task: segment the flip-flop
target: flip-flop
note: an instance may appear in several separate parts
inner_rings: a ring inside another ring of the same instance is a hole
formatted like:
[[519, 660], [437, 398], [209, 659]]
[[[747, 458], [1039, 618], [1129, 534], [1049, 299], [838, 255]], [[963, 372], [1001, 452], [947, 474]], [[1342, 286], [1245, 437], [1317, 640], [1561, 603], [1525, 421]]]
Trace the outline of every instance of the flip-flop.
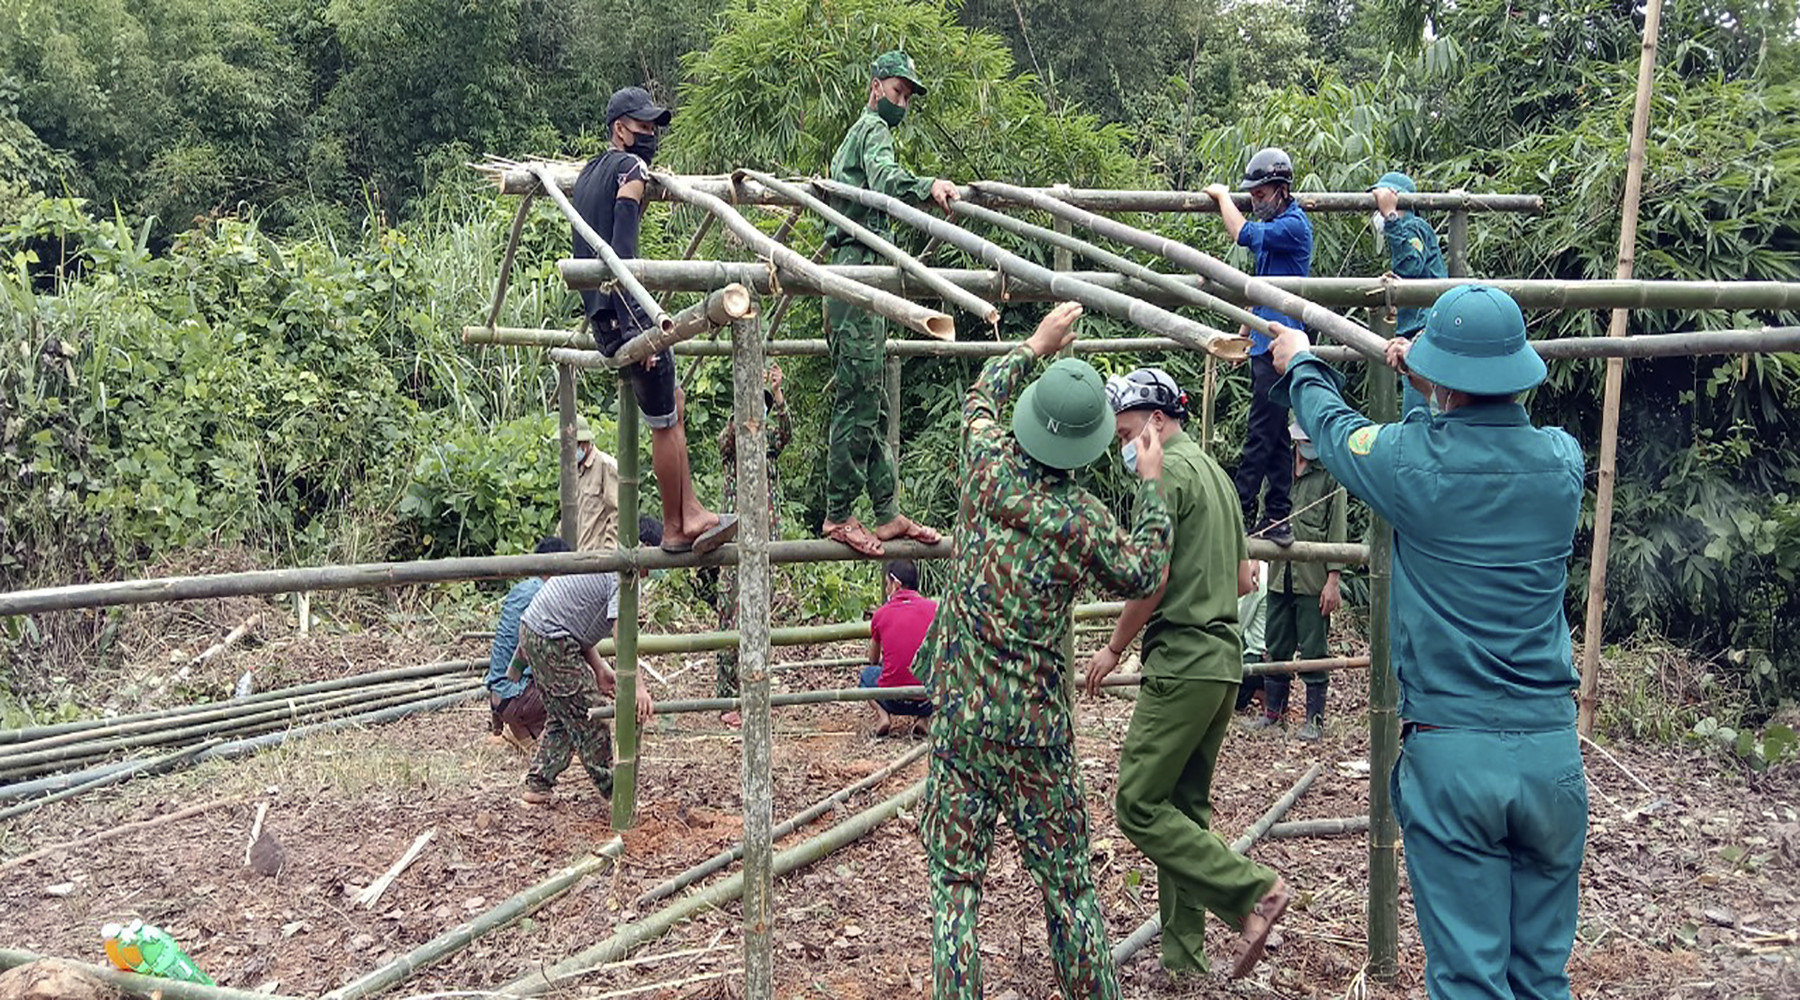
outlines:
[[658, 546], [663, 553], [674, 555], [685, 554], [694, 550], [695, 546], [694, 540], [675, 540], [665, 536], [664, 541]]
[[717, 524], [703, 532], [694, 541], [692, 547], [696, 554], [710, 553], [734, 538], [738, 527], [738, 517], [734, 514], [721, 514]]
[[854, 518], [825, 530], [825, 537], [838, 542], [864, 556], [879, 557], [885, 554], [881, 540]]
[[933, 528], [920, 524], [908, 517], [904, 517], [907, 527], [893, 537], [882, 539], [877, 529], [877, 538], [882, 541], [905, 540], [915, 541], [928, 545], [935, 544], [942, 540], [941, 534]]
[[[1265, 955], [1267, 941], [1277, 921], [1281, 918], [1292, 899], [1292, 894], [1284, 881], [1278, 878], [1274, 887], [1258, 901], [1251, 915], [1245, 919], [1245, 927], [1235, 948], [1231, 979], [1237, 979], [1245, 977]], [[1258, 921], [1257, 926], [1250, 926], [1252, 920]]]

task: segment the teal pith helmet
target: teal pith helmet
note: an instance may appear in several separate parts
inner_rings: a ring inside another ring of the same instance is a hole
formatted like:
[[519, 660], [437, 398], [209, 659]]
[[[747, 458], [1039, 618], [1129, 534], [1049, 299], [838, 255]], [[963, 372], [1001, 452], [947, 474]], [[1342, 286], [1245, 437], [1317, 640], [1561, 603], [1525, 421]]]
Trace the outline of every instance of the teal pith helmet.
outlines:
[[1435, 385], [1475, 395], [1514, 395], [1542, 383], [1547, 371], [1544, 361], [1530, 346], [1522, 313], [1514, 300], [1503, 291], [1489, 286], [1466, 284], [1447, 290], [1430, 309], [1425, 327], [1407, 353], [1406, 364], [1411, 371]]
[[1372, 192], [1375, 188], [1386, 187], [1398, 193], [1414, 194], [1417, 190], [1416, 185], [1410, 177], [1403, 173], [1396, 171], [1389, 171], [1381, 176], [1368, 190]]
[[1115, 419], [1102, 381], [1096, 370], [1085, 361], [1067, 357], [1050, 365], [1021, 395], [1015, 407], [1012, 425], [1014, 434], [1029, 455], [1046, 466], [1066, 470], [1088, 465], [1106, 451], [1114, 435]]

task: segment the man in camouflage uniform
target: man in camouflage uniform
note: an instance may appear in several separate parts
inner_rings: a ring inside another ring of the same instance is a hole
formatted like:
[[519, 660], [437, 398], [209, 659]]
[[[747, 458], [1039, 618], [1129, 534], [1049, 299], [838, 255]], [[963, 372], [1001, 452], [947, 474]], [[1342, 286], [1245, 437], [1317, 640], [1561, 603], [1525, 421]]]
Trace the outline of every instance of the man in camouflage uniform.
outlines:
[[[771, 364], [767, 376], [769, 388], [765, 394], [766, 416], [775, 419], [767, 440], [769, 538], [780, 538], [778, 458], [792, 438], [792, 423], [782, 387], [783, 373], [778, 364]], [[721, 566], [716, 596], [719, 632], [736, 630], [738, 603], [738, 580], [736, 566]], [[737, 504], [737, 471], [735, 449], [735, 424], [735, 420], [727, 422], [719, 441], [724, 477], [721, 512], [735, 512]], [[737, 648], [733, 646], [716, 652], [716, 698], [737, 698], [739, 690]], [[732, 729], [741, 726], [741, 713], [733, 710], [721, 714], [721, 720]]]
[[[835, 381], [835, 401], [828, 430], [827, 499], [822, 533], [872, 557], [884, 554], [882, 542], [902, 537], [931, 544], [939, 540], [939, 533], [897, 513], [895, 468], [883, 433], [887, 406], [882, 380], [886, 335], [885, 319], [834, 299], [826, 300], [827, 331]], [[896, 162], [892, 131], [903, 119], [911, 98], [927, 94], [909, 54], [891, 50], [874, 59], [867, 108], [847, 132], [830, 163], [831, 179], [894, 197], [934, 201], [942, 208], [959, 195], [949, 180], [916, 177]], [[833, 227], [827, 232], [834, 265], [875, 264], [882, 259], [849, 234]], [[876, 210], [837, 199], [833, 205], [846, 216], [877, 233], [888, 235], [887, 215]], [[853, 507], [866, 488], [877, 527], [873, 534], [854, 517]]]
[[[589, 718], [588, 711], [616, 693], [616, 673], [600, 659], [595, 646], [611, 634], [618, 615], [618, 577], [613, 572], [552, 577], [536, 594], [519, 624], [519, 649], [537, 679], [548, 720], [525, 780], [524, 802], [544, 806], [552, 801], [555, 781], [569, 765], [572, 753], [579, 753], [583, 765], [602, 796], [610, 798], [612, 787], [612, 738], [608, 720]], [[661, 524], [650, 517], [640, 522], [640, 542], [646, 546], [658, 546], [662, 536]], [[646, 686], [640, 683], [635, 696], [639, 723], [648, 722], [654, 711]]]
[[921, 826], [931, 884], [935, 999], [979, 998], [982, 974], [976, 934], [979, 903], [996, 825], [1003, 816], [1014, 830], [1025, 866], [1043, 893], [1052, 959], [1063, 998], [1114, 1000], [1120, 993], [1089, 868], [1088, 816], [1074, 754], [1063, 648], [1077, 591], [1089, 584], [1130, 598], [1154, 592], [1168, 564], [1170, 517], [1160, 490], [1162, 444], [1149, 436], [1141, 442], [1134, 519], [1130, 532], [1120, 526], [1097, 498], [1074, 483], [1072, 472], [1103, 454], [1115, 426], [1100, 379], [1091, 366], [1074, 358], [1058, 361], [1017, 397], [1009, 435], [1001, 415], [1036, 360], [1071, 343], [1080, 306], [1067, 302], [1050, 313], [1020, 349], [989, 361], [966, 398], [961, 500], [952, 583], [915, 660], [915, 671], [932, 694], [934, 745]]

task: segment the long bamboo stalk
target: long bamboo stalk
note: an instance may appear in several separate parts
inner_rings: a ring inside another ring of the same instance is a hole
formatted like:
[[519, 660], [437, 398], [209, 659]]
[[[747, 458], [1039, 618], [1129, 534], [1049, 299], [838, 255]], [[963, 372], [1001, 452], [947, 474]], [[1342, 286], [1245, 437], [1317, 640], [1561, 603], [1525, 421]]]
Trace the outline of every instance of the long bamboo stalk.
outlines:
[[[736, 544], [728, 544], [708, 554], [671, 554], [652, 549], [490, 556], [268, 570], [186, 577], [170, 577], [66, 586], [0, 593], [0, 617], [79, 608], [154, 603], [231, 596], [280, 594], [301, 590], [341, 590], [457, 581], [708, 566], [736, 565], [739, 557]], [[1367, 558], [1364, 546], [1351, 544], [1297, 543], [1284, 550], [1260, 538], [1249, 542], [1251, 559], [1360, 564]], [[770, 561], [777, 564], [827, 562], [863, 558], [841, 543], [821, 539], [771, 542]], [[932, 545], [901, 541], [887, 543], [885, 559], [945, 559], [954, 554], [949, 539]]]
[[358, 1000], [383, 993], [467, 946], [477, 939], [531, 914], [572, 889], [588, 876], [615, 862], [623, 850], [623, 839], [615, 837], [591, 854], [584, 856], [545, 880], [516, 894], [497, 906], [437, 936], [409, 952], [324, 995], [323, 1000]]
[[73, 840], [46, 846], [0, 862], [0, 872], [23, 866], [46, 857], [115, 838], [127, 834], [171, 824], [224, 806], [238, 803], [242, 797], [232, 796], [204, 802], [145, 820], [135, 821], [109, 827]]
[[[1603, 394], [1603, 412], [1593, 532], [1586, 597], [1578, 705], [1578, 733], [1591, 736], [1597, 704], [1600, 653], [1603, 642], [1607, 571], [1613, 515], [1619, 413], [1622, 395], [1623, 361], [1615, 357], [1607, 361]], [[1632, 278], [1646, 144], [1654, 82], [1662, 0], [1648, 0], [1643, 32], [1621, 217], [1617, 277], [1623, 280]], [[1627, 333], [1628, 310], [1614, 308], [1609, 319], [1609, 338], [1623, 338]]]
[[556, 392], [559, 487], [559, 534], [570, 551], [579, 548], [580, 523], [579, 450], [578, 376], [573, 366], [558, 362], [556, 366]]
[[1032, 206], [1114, 241], [1155, 254], [1188, 269], [1258, 305], [1271, 307], [1296, 318], [1308, 328], [1323, 332], [1373, 358], [1382, 358], [1384, 347], [1369, 330], [1322, 306], [1239, 270], [1213, 256], [1157, 234], [1100, 216], [1054, 197], [995, 182], [982, 182], [981, 187], [1030, 202]]
[[[626, 554], [634, 553], [638, 547], [641, 471], [639, 436], [639, 410], [633, 393], [618, 393], [619, 478], [618, 493], [620, 521], [619, 541]], [[619, 573], [618, 617], [614, 632], [615, 695], [618, 703], [635, 708], [638, 679], [639, 578], [636, 572]], [[616, 830], [630, 829], [635, 822], [639, 730], [635, 710], [621, 714], [615, 726], [615, 756], [611, 802], [612, 827]]]
[[[1137, 212], [1202, 214], [1216, 212], [1217, 206], [1205, 192], [1153, 190], [1058, 188], [1030, 189], [1044, 193], [1053, 193], [1071, 203], [1097, 212]], [[1458, 191], [1401, 194], [1400, 207], [1417, 211], [1453, 211], [1522, 213], [1537, 214], [1544, 210], [1540, 195], [1503, 194], [1477, 194]], [[471, 164], [476, 169], [490, 175], [503, 195], [521, 195], [536, 189], [539, 183], [531, 168], [543, 166], [563, 190], [571, 190], [582, 166], [579, 162], [547, 162], [537, 163]], [[693, 188], [747, 205], [792, 205], [792, 201], [756, 183], [735, 183], [725, 175], [697, 176], [689, 175], [678, 178]], [[1365, 215], [1376, 207], [1372, 195], [1365, 192], [1296, 192], [1294, 196], [1308, 212], [1345, 212]], [[963, 188], [963, 197], [995, 207], [1021, 207], [1018, 203], [974, 186]], [[656, 200], [680, 200], [661, 190], [653, 182], [648, 195]], [[1234, 195], [1242, 207], [1248, 209], [1248, 195]]]
[[770, 238], [719, 197], [697, 191], [670, 175], [654, 174], [661, 186], [683, 201], [707, 209], [760, 256], [765, 258], [785, 273], [810, 277], [824, 294], [893, 320], [929, 336], [950, 340], [955, 339], [955, 323], [950, 316], [921, 306], [895, 295], [836, 275]]
[[1039, 285], [1060, 298], [1068, 298], [1133, 323], [1143, 329], [1179, 340], [1195, 349], [1230, 358], [1247, 357], [1248, 345], [1244, 339], [1210, 328], [1138, 298], [1090, 284], [1072, 276], [1043, 267], [951, 223], [939, 220], [888, 195], [821, 178], [812, 180], [813, 185], [836, 196], [885, 212], [890, 216], [977, 257], [1001, 271]]
[[997, 326], [1001, 313], [994, 305], [952, 283], [937, 278], [931, 270], [887, 239], [861, 225], [802, 188], [757, 171], [741, 170], [740, 174], [784, 195], [818, 215], [891, 261], [903, 271], [934, 289], [941, 298], [961, 309], [980, 317], [990, 326]]
[[1312, 672], [1322, 672], [1366, 668], [1371, 665], [1371, 658], [1367, 656], [1345, 657], [1245, 664], [1244, 677], [1279, 675], [1291, 675]]
[[1269, 839], [1289, 839], [1311, 837], [1325, 837], [1364, 833], [1369, 829], [1370, 816], [1360, 816], [1285, 822], [1270, 827], [1266, 835]]
[[[1323, 765], [1315, 762], [1289, 790], [1285, 793], [1242, 835], [1230, 844], [1230, 850], [1240, 854], [1247, 853], [1299, 799], [1322, 771]], [[1153, 914], [1131, 934], [1112, 949], [1115, 964], [1121, 964], [1155, 939], [1161, 929], [1160, 918]]]
[[[611, 937], [555, 965], [533, 971], [500, 987], [497, 992], [508, 996], [525, 997], [540, 995], [598, 966], [621, 959], [633, 949], [659, 937], [678, 924], [698, 914], [717, 909], [742, 896], [745, 880], [740, 873], [676, 902], [645, 919], [617, 930]], [[869, 808], [800, 845], [775, 854], [772, 866], [773, 877], [780, 877], [823, 858], [862, 837], [917, 801], [926, 787], [922, 780], [890, 799]]]
[[186, 759], [222, 741], [214, 739], [171, 753], [137, 762], [133, 766], [108, 773], [43, 797], [34, 799], [0, 810], [0, 821], [12, 819], [46, 805], [72, 798], [96, 789], [121, 782], [138, 775], [152, 773], [180, 764]]
[[[1370, 526], [1373, 540], [1369, 565], [1370, 603], [1369, 607], [1371, 666], [1369, 677], [1370, 774], [1369, 779], [1370, 822], [1368, 839], [1370, 887], [1367, 905], [1366, 938], [1370, 974], [1380, 980], [1392, 979], [1398, 972], [1398, 830], [1389, 795], [1389, 778], [1399, 754], [1398, 684], [1391, 660], [1391, 598], [1393, 527], [1377, 517]], [[1383, 366], [1371, 365], [1366, 370], [1372, 420], [1389, 423], [1399, 417], [1397, 377]], [[1375, 315], [1372, 321], [1381, 334], [1391, 333], [1392, 326], [1383, 315]]]
[[[833, 793], [775, 827], [770, 837], [776, 841], [787, 836], [861, 792], [877, 786], [930, 751], [931, 744], [925, 741], [879, 770]], [[669, 896], [725, 868], [743, 856], [744, 846], [740, 843], [670, 878], [641, 894], [632, 902], [635, 909]]]
[[465, 344], [478, 345], [528, 346], [550, 348], [557, 347], [584, 350], [592, 346], [592, 339], [581, 332], [539, 328], [463, 326], [462, 331], [462, 340]]
[[852, 656], [848, 657], [833, 657], [775, 663], [770, 666], [771, 672], [792, 671], [807, 669], [840, 669], [848, 667], [860, 667], [869, 664], [867, 656]]
[[52, 961], [71, 967], [116, 989], [125, 996], [166, 1000], [295, 1000], [283, 996], [135, 974], [72, 960], [42, 956], [18, 949], [0, 948], [0, 971], [42, 961]]
[[196, 763], [214, 759], [228, 759], [280, 745], [293, 738], [355, 727], [365, 727], [399, 720], [410, 715], [447, 708], [485, 696], [486, 686], [478, 684], [461, 691], [403, 703], [378, 710], [285, 729], [263, 735], [232, 741], [203, 751], [195, 756]]
[[589, 245], [640, 310], [651, 326], [666, 332], [673, 327], [673, 321], [660, 304], [627, 268], [605, 238], [595, 230], [579, 213], [552, 177], [549, 171], [538, 169], [534, 173], [540, 184], [540, 189], [554, 201], [575, 230]]
[[487, 323], [488, 328], [494, 328], [504, 302], [510, 279], [512, 267], [525, 223], [537, 192], [535, 190], [526, 193], [521, 199], [513, 220], [500, 265]]

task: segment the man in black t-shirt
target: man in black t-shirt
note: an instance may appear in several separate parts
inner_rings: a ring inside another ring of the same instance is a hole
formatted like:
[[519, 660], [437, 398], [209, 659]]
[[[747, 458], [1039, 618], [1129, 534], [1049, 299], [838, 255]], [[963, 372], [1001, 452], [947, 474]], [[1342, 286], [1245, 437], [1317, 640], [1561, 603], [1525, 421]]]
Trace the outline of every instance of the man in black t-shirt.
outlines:
[[[626, 87], [612, 94], [605, 116], [611, 148], [586, 164], [575, 185], [572, 201], [578, 212], [620, 258], [636, 258], [646, 182], [659, 139], [658, 128], [669, 124], [673, 112], [656, 104], [644, 88]], [[682, 408], [683, 398], [676, 379], [672, 353], [666, 349], [619, 372], [630, 382], [645, 422], [651, 429], [652, 466], [662, 498], [664, 531], [662, 549], [669, 552], [710, 552], [734, 537], [737, 518], [713, 513], [699, 502], [692, 483]], [[597, 347], [610, 358], [624, 343], [650, 326], [649, 320], [626, 292], [583, 291], [581, 295]], [[574, 256], [593, 259], [597, 253], [578, 232], [573, 237]]]

